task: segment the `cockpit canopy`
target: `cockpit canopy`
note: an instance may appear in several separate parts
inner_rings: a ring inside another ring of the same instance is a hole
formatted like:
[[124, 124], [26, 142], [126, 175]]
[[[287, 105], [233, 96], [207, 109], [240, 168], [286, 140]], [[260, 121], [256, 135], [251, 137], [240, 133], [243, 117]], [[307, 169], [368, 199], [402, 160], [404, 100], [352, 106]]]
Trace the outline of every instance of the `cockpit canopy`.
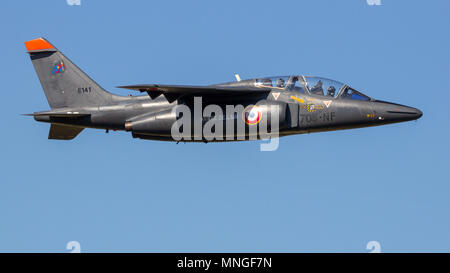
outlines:
[[332, 80], [320, 77], [302, 76], [280, 76], [278, 77], [272, 77], [255, 79], [255, 86], [260, 87], [266, 87], [284, 90], [296, 91], [301, 93], [305, 93], [309, 95], [343, 99], [350, 99], [355, 100], [370, 101], [371, 98], [356, 90], [342, 83]]

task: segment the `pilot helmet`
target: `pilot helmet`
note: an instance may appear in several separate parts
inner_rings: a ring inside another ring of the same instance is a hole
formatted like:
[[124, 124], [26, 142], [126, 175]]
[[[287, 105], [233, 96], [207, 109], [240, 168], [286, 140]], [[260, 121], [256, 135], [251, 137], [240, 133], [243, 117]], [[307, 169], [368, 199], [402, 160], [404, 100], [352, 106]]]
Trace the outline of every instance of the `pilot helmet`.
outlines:
[[334, 96], [336, 90], [334, 86], [329, 86], [327, 89], [327, 95]]

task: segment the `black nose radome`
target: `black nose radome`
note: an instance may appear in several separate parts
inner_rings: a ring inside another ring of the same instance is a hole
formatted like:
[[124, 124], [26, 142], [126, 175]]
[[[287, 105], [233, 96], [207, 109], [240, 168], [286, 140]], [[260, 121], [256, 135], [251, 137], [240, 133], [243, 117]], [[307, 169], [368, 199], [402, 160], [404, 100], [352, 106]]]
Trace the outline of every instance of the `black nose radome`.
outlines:
[[416, 108], [412, 108], [415, 109], [416, 113], [416, 119], [418, 119], [422, 117], [423, 116], [423, 112], [420, 110]]
[[397, 122], [415, 120], [421, 118], [423, 114], [422, 111], [416, 108], [389, 102], [381, 101], [374, 101], [374, 110], [379, 119], [387, 122]]

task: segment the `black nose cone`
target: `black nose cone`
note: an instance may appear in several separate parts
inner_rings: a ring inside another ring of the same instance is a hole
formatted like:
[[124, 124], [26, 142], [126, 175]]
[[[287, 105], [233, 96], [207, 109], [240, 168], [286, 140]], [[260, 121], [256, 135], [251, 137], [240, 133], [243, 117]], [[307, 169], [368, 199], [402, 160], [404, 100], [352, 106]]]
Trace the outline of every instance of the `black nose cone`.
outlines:
[[423, 116], [423, 112], [420, 110], [416, 108], [411, 108], [414, 109], [416, 112], [416, 118], [414, 119], [418, 119], [422, 117]]
[[416, 108], [398, 104], [388, 102], [380, 101], [375, 101], [374, 108], [375, 113], [379, 118], [379, 120], [383, 120], [385, 122], [398, 122], [405, 121], [416, 120], [422, 117], [423, 113], [422, 111]]

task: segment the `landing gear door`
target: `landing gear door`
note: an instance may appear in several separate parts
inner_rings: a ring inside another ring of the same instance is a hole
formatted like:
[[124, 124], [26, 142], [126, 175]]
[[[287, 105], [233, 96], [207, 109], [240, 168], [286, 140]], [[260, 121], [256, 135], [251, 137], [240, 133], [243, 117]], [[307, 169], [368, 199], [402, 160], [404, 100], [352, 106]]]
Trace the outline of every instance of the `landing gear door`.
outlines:
[[288, 103], [287, 106], [288, 106], [286, 119], [287, 125], [290, 128], [295, 128], [299, 127], [299, 105], [296, 103]]

